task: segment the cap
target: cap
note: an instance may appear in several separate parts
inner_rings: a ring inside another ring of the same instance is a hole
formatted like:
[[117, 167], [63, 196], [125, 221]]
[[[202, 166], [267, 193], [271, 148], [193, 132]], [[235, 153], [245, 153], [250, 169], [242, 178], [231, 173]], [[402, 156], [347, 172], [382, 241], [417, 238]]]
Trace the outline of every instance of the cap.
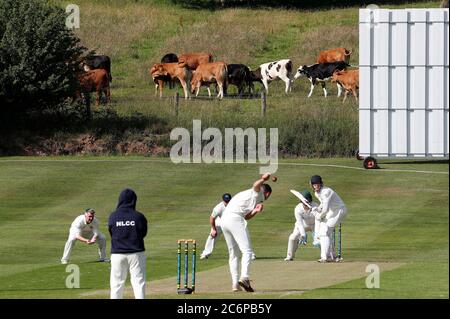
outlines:
[[312, 197], [311, 193], [307, 190], [303, 190], [301, 193], [306, 200], [307, 200], [307, 201], [309, 205], [312, 201]]
[[224, 202], [228, 202], [230, 201], [232, 197], [231, 194], [227, 193], [226, 193], [224, 194], [223, 194], [222, 198]]

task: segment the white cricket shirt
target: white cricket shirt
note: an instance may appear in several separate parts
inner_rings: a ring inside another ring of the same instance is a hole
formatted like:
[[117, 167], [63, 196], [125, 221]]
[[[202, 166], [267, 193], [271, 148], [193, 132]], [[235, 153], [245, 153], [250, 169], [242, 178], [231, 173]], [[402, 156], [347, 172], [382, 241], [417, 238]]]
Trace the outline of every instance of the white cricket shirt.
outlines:
[[223, 215], [231, 214], [235, 214], [240, 216], [244, 218], [244, 217], [254, 209], [256, 205], [264, 201], [264, 195], [262, 190], [259, 192], [255, 192], [252, 188], [241, 192], [235, 195], [228, 204], [225, 209]]
[[85, 219], [85, 215], [84, 214], [79, 216], [72, 222], [70, 229], [70, 233], [72, 236], [76, 236], [81, 234], [84, 233], [93, 233], [94, 235], [98, 235], [99, 231], [98, 222], [98, 220], [94, 217], [91, 223], [87, 224]]

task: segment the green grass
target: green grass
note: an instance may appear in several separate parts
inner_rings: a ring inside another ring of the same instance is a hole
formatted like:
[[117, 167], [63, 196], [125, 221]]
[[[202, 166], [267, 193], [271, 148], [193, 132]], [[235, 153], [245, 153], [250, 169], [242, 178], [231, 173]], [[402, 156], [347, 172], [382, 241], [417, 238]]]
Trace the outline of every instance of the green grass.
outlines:
[[[246, 164], [173, 164], [168, 160], [158, 160], [139, 157], [54, 157], [50, 158], [0, 158], [0, 209], [1, 223], [0, 268], [0, 298], [80, 298], [81, 293], [108, 288], [109, 264], [95, 263], [97, 247], [76, 244], [70, 261], [81, 267], [81, 289], [65, 289], [65, 279], [68, 274], [59, 262], [71, 221], [87, 207], [95, 207], [103, 232], [107, 233], [105, 225], [109, 214], [115, 207], [120, 189], [131, 186], [138, 194], [138, 209], [146, 214], [149, 221], [149, 234], [146, 239], [148, 271], [148, 278], [152, 280], [175, 276], [176, 272], [175, 257], [176, 239], [190, 236], [198, 240], [201, 249], [208, 232], [208, 214], [223, 192], [235, 193], [249, 187], [258, 175], [258, 166]], [[308, 187], [308, 178], [314, 174], [321, 174], [327, 184], [337, 191], [348, 205], [349, 215], [343, 226], [343, 252], [346, 261], [401, 262], [406, 266], [381, 274], [381, 289], [370, 290], [365, 288], [363, 279], [311, 291], [303, 295], [293, 295], [289, 297], [301, 298], [448, 298], [448, 162], [411, 162], [404, 164], [394, 161], [382, 161], [382, 170], [369, 171], [357, 169], [302, 165], [297, 164], [345, 165], [360, 168], [362, 163], [352, 159], [306, 159], [282, 161], [277, 173], [280, 182], [273, 185], [274, 193], [266, 205], [265, 211], [249, 223], [253, 244], [258, 257], [280, 259], [284, 257], [288, 237], [294, 224], [293, 209], [297, 202], [288, 190], [292, 188], [301, 190]], [[223, 239], [218, 242], [213, 258], [204, 263], [198, 263], [198, 272], [227, 264], [226, 246]], [[317, 250], [308, 247], [297, 257], [307, 260], [317, 259]], [[390, 171], [386, 169], [445, 172], [441, 174]]]

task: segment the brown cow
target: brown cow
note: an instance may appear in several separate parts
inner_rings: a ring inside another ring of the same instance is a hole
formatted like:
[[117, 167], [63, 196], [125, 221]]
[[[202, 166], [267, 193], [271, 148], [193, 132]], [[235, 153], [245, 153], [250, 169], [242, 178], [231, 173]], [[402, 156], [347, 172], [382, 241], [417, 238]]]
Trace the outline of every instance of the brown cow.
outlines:
[[345, 91], [343, 102], [344, 103], [347, 97], [347, 95], [351, 90], [353, 94], [357, 102], [358, 102], [357, 91], [359, 88], [359, 71], [357, 68], [356, 70], [338, 71], [333, 72], [332, 81], [337, 83], [343, 87]]
[[90, 93], [96, 91], [97, 93], [96, 105], [99, 106], [102, 92], [105, 92], [107, 103], [110, 103], [110, 96], [109, 77], [108, 72], [104, 69], [94, 69], [81, 74], [77, 76], [79, 86], [76, 91], [76, 98], [80, 98], [82, 93]]
[[179, 62], [184, 62], [187, 64], [188, 68], [195, 71], [200, 64], [209, 63], [213, 62], [212, 54], [201, 52], [199, 53], [193, 53], [183, 54], [177, 57]]
[[352, 52], [344, 48], [334, 48], [336, 49], [332, 49], [320, 52], [320, 53], [317, 59], [317, 63], [327, 63], [343, 61], [347, 63], [348, 65]]
[[219, 89], [218, 98], [223, 98], [224, 87], [227, 83], [227, 64], [223, 62], [211, 62], [213, 63], [200, 64], [197, 68], [193, 75], [191, 82], [191, 89], [193, 94], [196, 90], [196, 97], [199, 92], [200, 86], [204, 85], [208, 87], [209, 96], [211, 96], [209, 86], [212, 83], [217, 83]]
[[184, 62], [176, 62], [172, 63], [158, 63], [152, 66], [150, 70], [150, 74], [155, 84], [155, 96], [157, 93], [159, 87], [160, 97], [162, 97], [162, 93], [165, 80], [169, 78], [173, 80], [178, 79], [183, 87], [184, 95], [185, 99], [189, 98], [189, 82], [191, 77], [191, 73]]

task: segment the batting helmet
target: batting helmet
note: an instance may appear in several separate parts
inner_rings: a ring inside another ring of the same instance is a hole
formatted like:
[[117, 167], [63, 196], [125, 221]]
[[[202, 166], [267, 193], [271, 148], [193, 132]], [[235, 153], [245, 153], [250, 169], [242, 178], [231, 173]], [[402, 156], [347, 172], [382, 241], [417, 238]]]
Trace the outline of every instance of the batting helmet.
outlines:
[[227, 193], [224, 193], [222, 197], [223, 201], [228, 203], [231, 199], [232, 198], [231, 194]]
[[323, 182], [321, 176], [317, 175], [315, 175], [311, 177], [311, 182], [310, 180], [311, 185], [316, 184], [323, 184]]

